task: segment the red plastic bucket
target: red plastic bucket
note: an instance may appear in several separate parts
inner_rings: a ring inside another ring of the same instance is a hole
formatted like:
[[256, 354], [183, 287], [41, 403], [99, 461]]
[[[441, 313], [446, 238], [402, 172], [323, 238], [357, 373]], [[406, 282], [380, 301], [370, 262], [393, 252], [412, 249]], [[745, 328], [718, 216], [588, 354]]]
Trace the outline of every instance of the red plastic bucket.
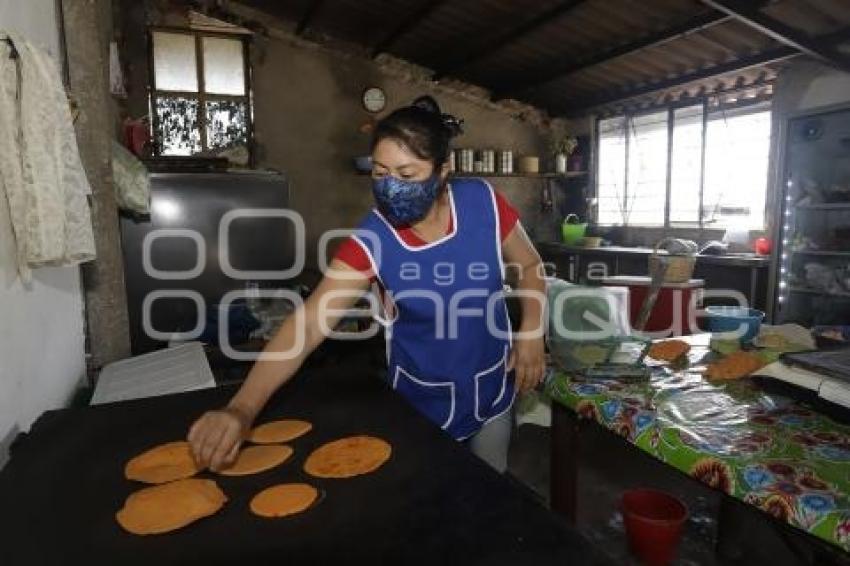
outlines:
[[672, 562], [688, 515], [688, 510], [684, 503], [677, 498], [664, 492], [651, 489], [634, 489], [625, 492], [622, 499], [622, 510], [626, 532], [630, 549], [643, 563], [649, 566], [666, 566]]

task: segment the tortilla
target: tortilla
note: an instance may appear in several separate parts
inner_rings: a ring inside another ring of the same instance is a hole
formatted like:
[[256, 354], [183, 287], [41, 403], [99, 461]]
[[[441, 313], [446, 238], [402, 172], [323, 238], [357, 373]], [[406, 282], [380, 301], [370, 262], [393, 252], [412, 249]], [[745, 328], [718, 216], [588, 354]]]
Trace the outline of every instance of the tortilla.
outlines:
[[656, 360], [670, 362], [676, 361], [687, 353], [690, 349], [690, 345], [684, 341], [674, 339], [657, 342], [651, 345], [647, 355]]
[[313, 476], [323, 478], [346, 478], [368, 473], [377, 469], [389, 459], [392, 451], [390, 444], [379, 438], [361, 435], [344, 438], [325, 444], [314, 451], [307, 459], [304, 466], [305, 472]]
[[309, 432], [312, 428], [312, 424], [306, 421], [298, 420], [279, 420], [263, 424], [254, 428], [251, 432], [248, 440], [256, 444], [271, 444], [287, 442], [295, 439]]
[[277, 466], [281, 464], [289, 458], [294, 452], [291, 447], [283, 445], [263, 445], [259, 446], [252, 446], [245, 448], [240, 451], [234, 464], [228, 468], [217, 471], [219, 474], [229, 476], [237, 476], [248, 475], [262, 472]]
[[117, 521], [128, 532], [139, 535], [159, 534], [175, 530], [215, 513], [223, 506], [227, 498], [214, 481], [203, 479], [181, 479], [173, 482], [141, 489], [131, 494], [126, 500], [124, 505], [116, 514]]
[[302, 512], [309, 508], [316, 500], [318, 496], [318, 490], [309, 484], [299, 483], [277, 485], [266, 489], [253, 497], [250, 503], [250, 510], [258, 516], [271, 518], [288, 516]]
[[751, 374], [765, 365], [761, 357], [753, 352], [739, 351], [731, 354], [716, 362], [708, 364], [706, 375], [710, 380], [729, 380], [742, 378]]
[[184, 441], [176, 441], [157, 446], [131, 459], [125, 466], [125, 475], [127, 479], [153, 484], [159, 484], [191, 477], [200, 471], [192, 455], [190, 444]]

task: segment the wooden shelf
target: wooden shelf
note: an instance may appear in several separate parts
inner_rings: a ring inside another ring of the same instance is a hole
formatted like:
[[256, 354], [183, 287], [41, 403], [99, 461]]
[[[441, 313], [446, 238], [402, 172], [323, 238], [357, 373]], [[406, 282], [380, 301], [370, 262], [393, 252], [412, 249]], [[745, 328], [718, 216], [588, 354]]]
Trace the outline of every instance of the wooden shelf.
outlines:
[[850, 251], [840, 251], [818, 250], [792, 250], [792, 253], [798, 255], [823, 256], [830, 257], [828, 256], [841, 257], [850, 257]]
[[828, 297], [835, 297], [850, 298], [850, 292], [842, 292], [832, 293], [824, 291], [799, 287], [790, 287], [789, 290], [793, 293], [817, 295]]
[[[578, 178], [588, 175], [588, 171], [569, 171], [565, 174], [553, 173], [539, 173], [535, 174], [531, 173], [461, 173], [457, 172], [450, 174], [450, 177], [459, 178], [520, 178], [543, 179], [559, 179]], [[371, 172], [355, 171], [359, 175], [371, 175]]]
[[821, 203], [802, 205], [797, 205], [795, 208], [799, 210], [850, 210], [850, 202], [839, 202], [835, 203]]
[[569, 171], [563, 174], [559, 173], [478, 173], [456, 172], [451, 174], [452, 177], [465, 178], [477, 177], [490, 178], [523, 178], [554, 179], [573, 178], [585, 176], [589, 173], [586, 171]]

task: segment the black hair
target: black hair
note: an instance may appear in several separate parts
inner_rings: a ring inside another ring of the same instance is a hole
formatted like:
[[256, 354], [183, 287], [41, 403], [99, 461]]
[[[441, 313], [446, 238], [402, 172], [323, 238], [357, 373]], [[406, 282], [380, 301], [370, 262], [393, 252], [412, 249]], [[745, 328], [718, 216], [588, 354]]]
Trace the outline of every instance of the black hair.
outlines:
[[398, 109], [379, 121], [374, 130], [371, 146], [372, 150], [382, 139], [392, 139], [398, 141], [420, 159], [432, 161], [436, 170], [448, 160], [451, 138], [462, 133], [462, 121], [451, 115], [442, 113], [436, 100], [430, 96], [421, 96], [410, 105]]

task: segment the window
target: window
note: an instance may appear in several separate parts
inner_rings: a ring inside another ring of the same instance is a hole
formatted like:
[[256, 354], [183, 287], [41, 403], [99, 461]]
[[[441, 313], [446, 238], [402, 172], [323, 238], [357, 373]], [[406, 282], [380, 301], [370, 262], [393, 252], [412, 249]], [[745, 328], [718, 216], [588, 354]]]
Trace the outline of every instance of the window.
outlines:
[[601, 225], [625, 224], [643, 226], [701, 225], [720, 228], [737, 227], [753, 229], [763, 229], [771, 127], [770, 108], [763, 103], [746, 107], [711, 109], [702, 104], [598, 120], [597, 220]]
[[155, 31], [151, 33], [152, 49], [152, 106], [154, 117], [154, 135], [158, 154], [166, 156], [185, 156], [241, 146], [247, 148], [249, 144], [251, 115], [245, 42], [240, 36], [213, 35], [192, 31]]

